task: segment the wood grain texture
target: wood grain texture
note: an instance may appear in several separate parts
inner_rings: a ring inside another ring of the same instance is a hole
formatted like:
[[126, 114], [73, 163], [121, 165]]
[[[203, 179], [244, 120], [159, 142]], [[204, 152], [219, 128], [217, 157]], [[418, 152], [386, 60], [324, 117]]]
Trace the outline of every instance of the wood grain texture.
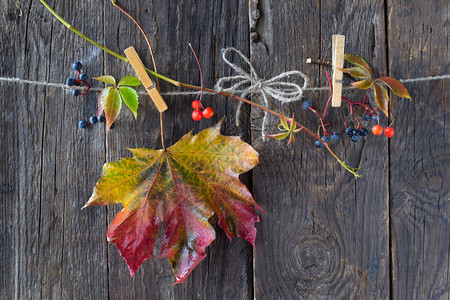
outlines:
[[[317, 150], [311, 137], [301, 132], [293, 145], [261, 140], [262, 113], [244, 106], [239, 128], [234, 124], [236, 102], [222, 97], [204, 96], [204, 105], [213, 107], [216, 114], [212, 119], [195, 122], [190, 118], [192, 96], [165, 97], [169, 108], [164, 115], [166, 145], [172, 144], [193, 128], [195, 133], [227, 117], [222, 132], [228, 135], [240, 135], [260, 152], [261, 165], [241, 179], [252, 188], [255, 199], [268, 214], [261, 214], [255, 250], [245, 240], [235, 239], [230, 243], [221, 229], [216, 226], [217, 238], [207, 250], [207, 256], [182, 284], [177, 285], [168, 261], [164, 258], [145, 262], [133, 277], [114, 245], [106, 242], [106, 229], [121, 206], [80, 209], [88, 199], [105, 163], [131, 154], [125, 147], [160, 148], [159, 114], [148, 96], [141, 96], [137, 121], [125, 105], [114, 127], [107, 135], [103, 123], [81, 131], [76, 123], [96, 113], [96, 92], [87, 97], [72, 97], [71, 90], [25, 84], [0, 82], [0, 282], [0, 299], [378, 299], [450, 299], [450, 206], [448, 80], [405, 84], [413, 98], [412, 102], [396, 99], [396, 133], [393, 139], [370, 136], [355, 144], [345, 137], [331, 145], [334, 151], [351, 166], [360, 166], [362, 178], [356, 180], [323, 149]], [[326, 86], [325, 67], [305, 63], [306, 57], [331, 59], [331, 35], [346, 34], [346, 53], [358, 54], [367, 60], [377, 75], [409, 78], [449, 74], [448, 5], [444, 0], [422, 1], [386, 0], [386, 6], [380, 1], [339, 1], [209, 0], [191, 1], [140, 0], [120, 2], [142, 25], [154, 47], [159, 72], [186, 83], [200, 84], [198, 68], [187, 44], [192, 44], [200, 59], [206, 86], [212, 87], [219, 77], [235, 75], [221, 58], [221, 48], [232, 46], [249, 56], [258, 73], [266, 79], [292, 69], [302, 70], [311, 78], [310, 86]], [[88, 76], [113, 75], [118, 79], [135, 73], [130, 66], [92, 46], [65, 28], [37, 1], [27, 0], [17, 1], [0, 0], [0, 76], [61, 83], [74, 74], [71, 65], [76, 59], [81, 61]], [[77, 28], [120, 54], [129, 46], [135, 47], [146, 66], [152, 68], [149, 51], [137, 28], [107, 0], [65, 1], [48, 0], [51, 6]], [[301, 109], [300, 102], [283, 106], [272, 102], [271, 107], [289, 115], [294, 111], [297, 120], [311, 129], [317, 129], [317, 118]], [[334, 131], [343, 132], [343, 121], [349, 112], [347, 104], [343, 102], [341, 108], [331, 109], [328, 119]], [[305, 96], [322, 112], [329, 92], [308, 92]], [[269, 117], [268, 133], [275, 132], [278, 119]], [[162, 91], [176, 91], [176, 87], [162, 82]], [[345, 95], [358, 100], [362, 93], [344, 91]], [[385, 128], [388, 122], [384, 117], [381, 123]], [[159, 254], [159, 242], [154, 253]]]
[[[333, 149], [352, 166], [360, 166], [363, 177], [357, 180], [340, 166], [324, 149], [319, 150], [314, 147], [314, 140], [305, 134], [300, 135], [292, 146], [284, 147], [283, 143], [271, 142], [262, 143], [257, 129], [252, 134], [254, 144], [260, 152], [262, 164], [254, 172], [254, 195], [267, 213], [262, 217], [255, 250], [255, 295], [257, 299], [389, 299], [389, 267], [387, 187], [387, 142], [370, 136], [356, 144], [344, 137], [337, 143], [331, 143]], [[320, 5], [315, 1], [283, 2], [260, 0], [258, 5], [261, 15], [256, 27], [259, 38], [251, 46], [251, 57], [261, 75], [268, 78], [292, 69], [304, 70], [311, 78], [311, 86], [325, 86], [326, 82], [324, 69], [305, 64], [307, 57], [330, 59], [332, 34], [346, 34], [346, 53], [357, 53], [381, 70], [385, 70], [385, 39], [377, 34], [384, 31], [384, 8], [382, 4], [353, 1], [330, 2]], [[313, 115], [302, 110], [300, 102], [281, 107], [287, 116], [295, 112], [296, 119], [314, 131], [319, 123]], [[349, 112], [348, 104], [344, 103], [340, 109], [332, 109], [328, 120], [334, 125], [330, 128], [343, 134], [343, 121]], [[316, 109], [323, 110], [330, 93], [307, 94]], [[278, 121], [272, 117], [271, 133], [275, 131]], [[254, 120], [257, 125], [259, 120], [256, 115]]]
[[[449, 108], [450, 103], [449, 80], [440, 81], [420, 82], [406, 84], [413, 98], [411, 102], [406, 99], [396, 99], [397, 120], [395, 124], [396, 134], [390, 143], [390, 173], [391, 223], [393, 270], [392, 277], [393, 295], [394, 299], [450, 299], [450, 185], [449, 160], [450, 138], [449, 133], [450, 121]], [[449, 2], [440, 0], [428, 2], [389, 1], [388, 12], [389, 20], [389, 65], [390, 75], [400, 78], [409, 78], [450, 74], [449, 42], [448, 38]]]

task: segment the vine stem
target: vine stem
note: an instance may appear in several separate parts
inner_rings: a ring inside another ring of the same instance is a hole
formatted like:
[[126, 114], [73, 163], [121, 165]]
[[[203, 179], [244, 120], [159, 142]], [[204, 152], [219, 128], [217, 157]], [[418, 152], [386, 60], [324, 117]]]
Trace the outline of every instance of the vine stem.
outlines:
[[[134, 22], [141, 32], [149, 48], [155, 73], [158, 73], [153, 49], [147, 35], [138, 22], [121, 6], [115, 1], [117, 0], [111, 0], [111, 3], [122, 12], [129, 18]], [[160, 91], [160, 87], [159, 80], [160, 79], [156, 78], [156, 82], [158, 91]]]
[[[128, 13], [123, 7], [118, 4], [117, 4], [116, 0], [111, 0], [111, 3], [129, 18], [134, 22], [141, 32], [149, 48], [155, 73], [158, 73], [156, 63], [154, 56], [153, 48], [152, 47], [149, 39], [147, 35], [140, 25], [131, 14]], [[162, 147], [165, 151], [166, 149], [164, 139], [164, 131], [163, 116], [163, 112], [160, 112], [160, 127], [161, 141]], [[160, 86], [158, 77], [156, 77], [156, 84], [158, 92], [160, 92]]]
[[[70, 30], [84, 39], [113, 56], [127, 63], [130, 63], [126, 57], [122, 56], [93, 40], [75, 28], [60, 16], [47, 4], [45, 0], [39, 0], [53, 15], [58, 20]], [[232, 94], [207, 88], [203, 88], [203, 90], [211, 93], [225, 96], [245, 103], [278, 117], [281, 117], [281, 114], [251, 101]], [[301, 124], [295, 121], [300, 130], [304, 130], [317, 140], [321, 141], [332, 156], [348, 171], [356, 177], [360, 177], [360, 175], [356, 172], [358, 168], [350, 167], [335, 154], [328, 145], [328, 143], [322, 141], [319, 136], [314, 133]], [[149, 73], [157, 77], [178, 87], [182, 87], [197, 90], [202, 90], [202, 88], [197, 86], [184, 83], [175, 80], [162, 75], [147, 68], [144, 69]], [[162, 115], [160, 115], [160, 120], [162, 123]]]
[[[65, 26], [70, 30], [92, 44], [106, 52], [119, 59], [129, 64], [130, 63], [127, 58], [115, 52], [103, 45], [90, 38], [84, 34], [74, 27], [55, 12], [48, 3], [44, 0], [39, 0], [53, 16], [57, 19]], [[162, 75], [147, 68], [144, 68], [148, 73], [154, 76], [172, 84], [179, 87], [180, 85], [178, 81], [172, 79]]]

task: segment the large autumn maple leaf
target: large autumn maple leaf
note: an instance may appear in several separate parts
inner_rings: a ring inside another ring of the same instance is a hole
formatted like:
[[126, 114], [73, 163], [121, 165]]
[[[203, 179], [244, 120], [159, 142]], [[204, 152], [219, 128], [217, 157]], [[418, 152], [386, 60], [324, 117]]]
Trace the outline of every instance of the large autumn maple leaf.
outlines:
[[230, 240], [234, 237], [242, 237], [254, 245], [256, 232], [254, 223], [260, 221], [252, 206], [259, 208], [244, 184], [239, 181], [238, 175], [248, 171], [258, 164], [258, 153], [250, 146], [237, 137], [224, 136], [219, 133], [222, 122], [197, 134], [188, 133], [175, 144], [165, 150], [139, 149], [128, 149], [134, 154], [134, 158], [124, 158], [119, 161], [105, 164], [102, 175], [95, 188], [93, 194], [85, 206], [122, 203], [124, 209], [115, 216], [108, 229], [107, 234], [108, 240], [116, 245], [121, 255], [126, 260], [132, 276], [144, 261], [152, 257], [160, 223], [164, 222], [166, 229], [162, 241], [160, 256], [169, 258], [178, 283], [182, 282], [201, 260], [207, 255], [203, 251], [215, 238], [215, 232], [208, 220], [215, 213], [218, 217], [218, 223]]

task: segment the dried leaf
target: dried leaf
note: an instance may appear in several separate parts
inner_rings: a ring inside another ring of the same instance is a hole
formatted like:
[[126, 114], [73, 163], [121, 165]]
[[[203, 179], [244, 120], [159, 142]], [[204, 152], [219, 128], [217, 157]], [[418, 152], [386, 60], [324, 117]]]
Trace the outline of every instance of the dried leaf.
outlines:
[[378, 83], [374, 83], [374, 88], [375, 98], [378, 106], [385, 114], [388, 118], [388, 106], [389, 98], [387, 90], [379, 84]]
[[391, 77], [381, 77], [374, 80], [377, 81], [381, 81], [387, 85], [397, 96], [406, 98], [411, 99], [411, 97], [409, 93], [402, 83], [396, 79]]
[[259, 208], [244, 184], [240, 182], [238, 176], [250, 170], [258, 164], [258, 153], [238, 137], [229, 137], [219, 134], [222, 122], [195, 135], [190, 133], [181, 138], [177, 143], [165, 150], [140, 149], [129, 149], [135, 156], [131, 158], [123, 158], [119, 161], [105, 164], [102, 175], [95, 188], [91, 197], [85, 206], [122, 203], [123, 209], [116, 216], [109, 226], [107, 234], [108, 240], [116, 245], [129, 266], [132, 276], [144, 261], [152, 257], [156, 239], [161, 222], [165, 224], [166, 230], [163, 237], [160, 255], [169, 259], [178, 283], [182, 282], [201, 260], [206, 256], [205, 249], [215, 238], [215, 232], [208, 220], [215, 213], [218, 217], [218, 224], [226, 233], [228, 238], [241, 237], [254, 244], [256, 232], [254, 223], [260, 221], [253, 208]]
[[102, 75], [104, 76], [97, 77], [93, 77], [93, 79], [106, 83], [110, 84], [114, 86], [116, 86], [116, 81], [114, 77], [112, 76], [106, 75]]
[[372, 81], [368, 80], [370, 79], [366, 79], [361, 81], [355, 82], [350, 83], [357, 88], [362, 89], [370, 89], [368, 88], [372, 87]]

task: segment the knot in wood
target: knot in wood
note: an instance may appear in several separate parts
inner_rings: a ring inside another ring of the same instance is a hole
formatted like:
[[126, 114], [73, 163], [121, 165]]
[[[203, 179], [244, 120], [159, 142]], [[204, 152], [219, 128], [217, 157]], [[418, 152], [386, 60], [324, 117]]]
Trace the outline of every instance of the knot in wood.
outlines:
[[334, 260], [333, 256], [333, 252], [329, 245], [324, 241], [317, 238], [311, 237], [308, 239], [303, 241], [301, 245], [297, 246], [295, 251], [298, 258], [299, 264], [299, 269], [302, 274], [302, 277], [307, 280], [317, 280], [322, 278], [326, 276], [329, 272], [331, 268], [332, 261]]

